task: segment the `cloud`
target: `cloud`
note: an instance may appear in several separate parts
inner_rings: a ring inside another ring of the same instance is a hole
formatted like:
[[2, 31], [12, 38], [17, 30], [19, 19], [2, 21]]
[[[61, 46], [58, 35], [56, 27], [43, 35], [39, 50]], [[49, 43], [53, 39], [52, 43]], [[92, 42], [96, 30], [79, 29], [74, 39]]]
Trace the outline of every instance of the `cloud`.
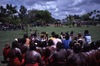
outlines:
[[50, 13], [51, 11], [51, 13], [53, 17], [58, 19], [62, 19], [66, 17], [66, 15], [72, 14], [76, 14], [80, 15], [93, 10], [97, 9], [98, 10], [99, 9], [100, 11], [100, 6], [99, 8], [100, 4], [100, 0], [23, 0], [25, 1], [21, 0], [1, 0], [0, 3], [0, 5], [4, 5], [3, 6], [7, 4], [10, 4], [17, 5], [18, 8], [20, 8], [20, 5], [24, 5], [28, 10], [31, 9], [46, 10], [48, 10]]

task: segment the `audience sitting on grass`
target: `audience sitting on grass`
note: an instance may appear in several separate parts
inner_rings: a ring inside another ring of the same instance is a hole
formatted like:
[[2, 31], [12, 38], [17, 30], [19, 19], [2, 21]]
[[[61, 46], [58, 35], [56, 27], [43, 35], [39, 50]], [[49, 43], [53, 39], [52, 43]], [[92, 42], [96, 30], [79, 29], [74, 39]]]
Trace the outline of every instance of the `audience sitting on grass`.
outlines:
[[8, 66], [57, 66], [55, 65], [60, 66], [100, 66], [100, 40], [93, 42], [92, 43], [91, 36], [89, 34], [88, 30], [85, 30], [84, 35], [81, 33], [75, 34], [75, 32], [71, 31], [70, 35], [68, 32], [61, 32], [61, 35], [59, 35], [55, 32], [54, 31], [51, 33], [51, 37], [49, 38], [47, 33], [42, 31], [40, 36], [32, 35], [30, 37], [26, 34], [24, 34], [22, 38], [19, 38], [12, 42], [12, 44], [11, 48], [9, 44], [6, 44], [5, 49], [4, 47], [3, 52], [4, 60], [8, 60], [9, 62], [8, 61]]

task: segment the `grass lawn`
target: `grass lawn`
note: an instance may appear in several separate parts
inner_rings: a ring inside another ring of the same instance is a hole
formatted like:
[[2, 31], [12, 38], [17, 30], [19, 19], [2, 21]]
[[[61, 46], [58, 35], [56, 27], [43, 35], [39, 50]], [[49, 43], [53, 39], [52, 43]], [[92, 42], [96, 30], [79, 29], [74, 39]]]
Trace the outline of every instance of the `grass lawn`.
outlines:
[[[30, 28], [33, 32], [33, 30], [38, 30], [38, 32], [39, 34], [44, 31], [47, 32], [48, 32], [48, 33], [50, 37], [50, 33], [53, 31], [54, 31], [58, 34], [60, 34], [60, 32], [67, 32], [68, 31], [69, 32], [73, 30], [73, 32], [74, 30], [77, 35], [78, 32], [82, 32], [83, 34], [84, 30], [88, 29], [86, 30], [90, 30], [89, 31], [92, 37], [92, 40], [95, 41], [100, 39], [100, 26], [91, 26], [89, 27], [71, 27], [73, 28], [65, 27], [37, 27], [29, 28], [29, 30], [28, 34], [32, 33], [30, 32]], [[3, 59], [2, 54], [2, 50], [4, 47], [6, 45], [4, 44], [9, 42], [10, 44], [14, 39], [15, 38], [21, 38], [25, 32], [21, 30], [17, 30], [19, 31], [0, 31], [0, 61], [4, 60]], [[5, 65], [0, 63], [0, 66], [5, 66]]]

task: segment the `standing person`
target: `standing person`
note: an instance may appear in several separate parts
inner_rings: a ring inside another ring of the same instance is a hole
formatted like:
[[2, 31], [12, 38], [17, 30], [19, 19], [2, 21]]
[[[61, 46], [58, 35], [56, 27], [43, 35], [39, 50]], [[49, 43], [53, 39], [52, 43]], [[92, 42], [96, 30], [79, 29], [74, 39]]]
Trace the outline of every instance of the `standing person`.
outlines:
[[84, 37], [87, 43], [90, 44], [92, 42], [91, 35], [90, 35], [88, 30], [85, 30], [84, 33]]
[[41, 56], [36, 50], [36, 45], [33, 43], [31, 43], [30, 46], [30, 50], [26, 53], [25, 62], [25, 66], [42, 66], [43, 64], [42, 65], [42, 60]]

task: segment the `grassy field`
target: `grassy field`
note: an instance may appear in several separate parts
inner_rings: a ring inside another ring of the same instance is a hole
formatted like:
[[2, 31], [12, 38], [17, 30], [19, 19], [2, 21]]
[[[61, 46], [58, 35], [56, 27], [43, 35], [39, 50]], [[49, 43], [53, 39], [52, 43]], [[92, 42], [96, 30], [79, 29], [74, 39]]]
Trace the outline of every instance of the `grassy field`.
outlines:
[[[95, 41], [100, 39], [100, 26], [91, 26], [89, 27], [71, 27], [73, 28], [65, 27], [37, 27], [29, 28], [28, 34], [30, 35], [30, 33], [34, 30], [38, 30], [38, 33], [44, 32], [42, 31], [48, 32], [48, 33], [50, 37], [50, 33], [53, 31], [54, 31], [58, 34], [60, 34], [60, 32], [67, 32], [68, 31], [69, 32], [73, 30], [73, 32], [74, 30], [77, 35], [78, 32], [82, 32], [83, 34], [84, 30], [88, 29], [86, 30], [90, 30], [89, 31], [92, 37], [92, 40]], [[2, 49], [3, 49], [5, 44], [7, 43], [11, 43], [14, 39], [14, 38], [18, 38], [22, 37], [25, 32], [21, 30], [17, 30], [19, 31], [0, 31], [0, 61], [4, 60], [3, 59], [2, 54]], [[5, 66], [5, 65], [0, 63], [0, 66]], [[31, 28], [32, 31], [30, 31]]]

